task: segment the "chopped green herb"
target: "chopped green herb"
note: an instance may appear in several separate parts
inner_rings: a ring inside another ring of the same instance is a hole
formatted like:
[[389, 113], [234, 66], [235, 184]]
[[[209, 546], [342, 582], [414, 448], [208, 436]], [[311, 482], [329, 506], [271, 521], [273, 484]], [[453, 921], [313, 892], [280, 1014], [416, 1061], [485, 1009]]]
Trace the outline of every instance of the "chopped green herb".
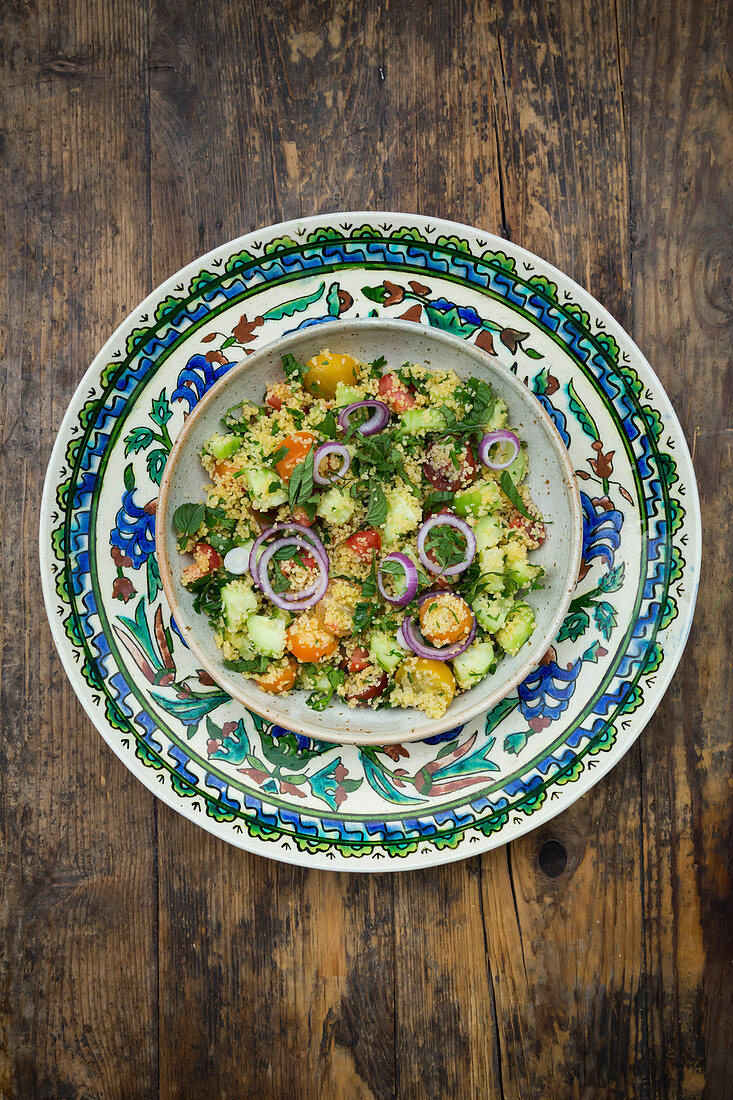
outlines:
[[206, 508], [204, 504], [185, 503], [179, 506], [173, 514], [173, 525], [180, 537], [178, 545], [181, 549], [189, 540], [195, 536], [205, 519]]
[[345, 680], [345, 674], [343, 670], [334, 668], [326, 668], [325, 674], [330, 686], [326, 689], [313, 691], [306, 699], [306, 705], [317, 711], [323, 711], [330, 702], [336, 690]]
[[282, 356], [282, 362], [283, 370], [288, 381], [294, 381], [300, 383], [306, 370], [305, 366], [299, 363], [292, 354], [289, 353]]
[[537, 519], [529, 513], [516, 488], [508, 470], [502, 470], [499, 480], [499, 483], [502, 490], [522, 516], [531, 520]]
[[388, 510], [387, 498], [378, 482], [371, 482], [369, 492], [369, 501], [367, 509], [366, 522], [368, 526], [378, 526], [384, 523], [386, 519]]

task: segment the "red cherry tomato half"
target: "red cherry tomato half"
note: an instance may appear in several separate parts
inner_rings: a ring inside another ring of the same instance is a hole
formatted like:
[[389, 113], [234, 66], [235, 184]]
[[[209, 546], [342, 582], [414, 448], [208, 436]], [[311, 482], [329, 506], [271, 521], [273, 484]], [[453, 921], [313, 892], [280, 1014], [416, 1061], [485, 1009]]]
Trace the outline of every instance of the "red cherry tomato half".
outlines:
[[509, 527], [514, 529], [523, 531], [527, 536], [531, 540], [540, 546], [546, 540], [546, 529], [544, 523], [540, 520], [534, 518], [530, 520], [523, 516], [519, 512], [515, 512], [509, 522]]
[[373, 528], [358, 532], [344, 540], [344, 545], [348, 547], [356, 556], [362, 560], [367, 561], [371, 560], [373, 553], [378, 552], [381, 548], [381, 536], [378, 530]]
[[382, 694], [386, 687], [388, 682], [386, 673], [382, 672], [376, 683], [359, 690], [347, 691], [347, 698], [364, 704]]
[[449, 446], [445, 442], [439, 443], [433, 442], [428, 449], [426, 459], [423, 465], [423, 473], [435, 490], [442, 491], [456, 491], [469, 485], [476, 479], [479, 467], [472, 449], [469, 445], [462, 447], [457, 457], [457, 466], [453, 460], [453, 455], [445, 454]]
[[400, 413], [414, 406], [416, 401], [413, 395], [414, 387], [405, 387], [395, 373], [387, 373], [381, 377], [378, 388], [379, 394], [395, 412]]
[[196, 543], [193, 550], [194, 558], [193, 563], [183, 570], [181, 577], [184, 584], [190, 584], [206, 576], [222, 566], [223, 562], [222, 556], [206, 542], [201, 541]]
[[284, 383], [276, 383], [268, 388], [264, 403], [276, 411], [280, 411], [285, 403], [286, 405], [292, 398], [292, 394], [288, 386]]
[[221, 567], [223, 563], [223, 557], [211, 546], [205, 542], [199, 542], [195, 545], [194, 554], [199, 554], [203, 555], [207, 558], [208, 564], [207, 572], [212, 572]]
[[349, 673], [357, 673], [366, 668], [369, 662], [369, 653], [367, 649], [357, 646], [350, 657], [347, 662], [347, 669]]

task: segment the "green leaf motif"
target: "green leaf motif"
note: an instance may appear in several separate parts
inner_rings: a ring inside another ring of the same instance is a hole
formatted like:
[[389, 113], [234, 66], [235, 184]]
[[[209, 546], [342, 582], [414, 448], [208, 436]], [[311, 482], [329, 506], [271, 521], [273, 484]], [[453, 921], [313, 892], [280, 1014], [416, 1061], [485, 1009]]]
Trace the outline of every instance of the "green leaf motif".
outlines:
[[332, 227], [320, 227], [309, 233], [306, 239], [308, 243], [316, 243], [321, 241], [336, 240], [342, 240], [344, 239], [341, 233]]
[[578, 396], [573, 385], [572, 380], [567, 383], [566, 391], [568, 395], [570, 408], [577, 418], [583, 430], [589, 437], [595, 441], [600, 439], [597, 427], [594, 420], [583, 403]]
[[193, 277], [189, 286], [189, 293], [192, 295], [198, 295], [209, 286], [218, 281], [219, 276], [205, 270], [202, 270]]
[[515, 695], [502, 700], [497, 704], [487, 713], [485, 723], [485, 735], [491, 733], [504, 719], [509, 714], [519, 705], [519, 698]]
[[582, 660], [593, 663], [597, 663], [599, 659], [599, 655], [598, 651], [602, 648], [599, 641], [596, 639], [582, 655]]
[[623, 584], [625, 571], [625, 565], [623, 562], [607, 572], [598, 582], [597, 589], [599, 592], [610, 593], [617, 591]]
[[124, 485], [127, 492], [132, 492], [135, 488], [135, 478], [133, 466], [130, 464], [125, 468], [124, 475]]
[[496, 251], [488, 250], [483, 253], [481, 259], [486, 262], [512, 273], [516, 271], [516, 264], [514, 259], [502, 251]]
[[477, 326], [473, 324], [464, 322], [459, 315], [458, 309], [454, 307], [446, 311], [440, 310], [426, 304], [425, 309], [430, 325], [439, 329], [459, 336], [466, 339], [476, 331]]
[[517, 755], [524, 748], [528, 741], [529, 734], [525, 731], [521, 731], [507, 735], [504, 740], [503, 747], [505, 752], [512, 755]]
[[283, 237], [276, 238], [266, 244], [264, 248], [264, 253], [268, 255], [291, 248], [297, 247], [297, 243], [291, 238], [287, 236], [281, 236]]
[[172, 413], [164, 389], [157, 399], [153, 400], [150, 417], [158, 426], [162, 427], [170, 420]]
[[539, 291], [543, 294], [544, 297], [555, 303], [558, 301], [558, 289], [557, 285], [542, 275], [534, 275], [529, 278], [528, 282]]
[[446, 236], [442, 235], [436, 239], [436, 245], [445, 247], [449, 247], [454, 250], [470, 255], [471, 254], [469, 242], [455, 235]]
[[588, 614], [583, 610], [577, 610], [567, 615], [563, 623], [557, 636], [557, 641], [560, 642], [567, 640], [575, 641], [584, 633], [590, 624], [590, 620]]
[[617, 616], [613, 607], [607, 601], [602, 601], [594, 605], [594, 620], [606, 640], [609, 640], [612, 632], [617, 622]]
[[340, 313], [339, 284], [336, 281], [329, 286], [327, 294], [327, 305], [329, 316], [338, 317]]
[[[148, 328], [140, 327], [132, 330], [126, 341], [126, 350], [128, 355], [133, 354], [136, 350], [139, 351], [143, 343], [149, 332]], [[116, 369], [119, 367], [119, 363], [109, 365]]]
[[393, 804], [402, 805], [419, 803], [425, 800], [408, 795], [393, 785], [387, 773], [383, 771], [372, 755], [372, 750], [360, 750], [362, 762], [367, 783], [382, 797]]
[[247, 250], [242, 250], [230, 256], [225, 266], [225, 272], [230, 273], [240, 270], [248, 264], [255, 261], [256, 257]]
[[614, 366], [618, 366], [620, 357], [620, 349], [618, 343], [612, 335], [605, 333], [601, 333], [596, 336], [597, 342], [603, 346], [606, 350], [608, 357], [612, 362]]
[[362, 287], [361, 290], [362, 294], [370, 301], [376, 302], [378, 304], [383, 304], [388, 295], [387, 290], [381, 285], [374, 287]]
[[312, 304], [319, 300], [322, 296], [325, 290], [325, 282], [322, 282], [315, 292], [309, 295], [305, 295], [288, 301], [270, 309], [263, 314], [263, 320], [277, 320], [303, 312]]
[[428, 238], [421, 233], [417, 228], [404, 226], [396, 229], [390, 235], [392, 239], [409, 239], [423, 242], [427, 241]]
[[155, 311], [155, 317], [156, 321], [170, 320], [173, 324], [184, 311], [184, 307], [179, 299], [172, 295], [168, 295], [160, 302]]
[[544, 355], [532, 348], [522, 348], [522, 351], [531, 359], [536, 360], [543, 359]]
[[[153, 601], [162, 589], [162, 584], [159, 569], [155, 555], [152, 554], [148, 556], [146, 564], [146, 574], [148, 597], [149, 602]], [[169, 641], [169, 648], [172, 648]]]
[[167, 460], [168, 455], [166, 451], [161, 449], [156, 449], [148, 454], [146, 462], [148, 473], [150, 478], [156, 485], [160, 485]]
[[136, 453], [147, 448], [155, 440], [155, 435], [149, 427], [144, 426], [133, 429], [125, 439], [125, 454]]

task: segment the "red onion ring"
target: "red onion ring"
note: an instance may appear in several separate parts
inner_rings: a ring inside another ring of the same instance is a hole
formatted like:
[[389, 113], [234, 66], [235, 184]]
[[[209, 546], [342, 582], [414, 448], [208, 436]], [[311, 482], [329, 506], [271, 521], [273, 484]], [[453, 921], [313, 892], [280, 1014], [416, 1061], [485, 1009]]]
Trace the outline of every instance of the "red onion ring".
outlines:
[[[415, 564], [407, 555], [398, 552], [394, 552], [389, 554], [384, 558], [377, 571], [377, 584], [380, 592], [384, 599], [391, 604], [400, 607], [406, 606], [414, 597], [417, 591], [419, 581], [417, 568]], [[402, 568], [404, 580], [404, 589], [397, 598], [389, 595], [383, 582], [381, 572], [383, 565], [389, 561], [397, 561]]]
[[[278, 607], [290, 611], [307, 609], [316, 605], [325, 594], [329, 581], [327, 558], [325, 568], [318, 551], [316, 554], [320, 575], [316, 588], [307, 596], [302, 593], [297, 594], [287, 599], [284, 594], [276, 593], [269, 580], [268, 569], [270, 561], [277, 550], [284, 546], [296, 546], [310, 550], [311, 546], [300, 537], [295, 536], [287, 538], [279, 539], [269, 545], [264, 551], [259, 561], [259, 582], [265, 596]], [[311, 587], [303, 592], [309, 592]]]
[[257, 587], [261, 587], [259, 582], [258, 551], [265, 541], [272, 535], [278, 532], [293, 531], [297, 532], [305, 538], [310, 539], [314, 549], [322, 554], [328, 563], [326, 552], [322, 542], [309, 528], [293, 521], [289, 523], [285, 522], [273, 525], [262, 532], [255, 541], [250, 552], [249, 563], [249, 570], [254, 582]]
[[[466, 570], [474, 559], [476, 550], [476, 541], [474, 533], [470, 526], [463, 520], [450, 513], [439, 513], [431, 516], [422, 524], [417, 536], [417, 546], [418, 554], [422, 563], [429, 572], [447, 577], [456, 575]], [[430, 561], [425, 550], [426, 537], [432, 528], [442, 525], [452, 526], [462, 534], [466, 541], [466, 549], [464, 558], [459, 562], [446, 568], [442, 568], [434, 562]]]
[[[478, 454], [482, 463], [489, 468], [495, 470], [503, 470], [512, 464], [520, 452], [521, 446], [519, 438], [511, 431], [502, 429], [489, 432], [483, 436], [478, 445]], [[492, 446], [497, 442], [508, 442], [513, 445], [514, 450], [509, 459], [503, 462], [497, 462], [491, 459], [489, 453]]]
[[[334, 442], [326, 442], [318, 447], [314, 453], [313, 472], [313, 479], [315, 483], [325, 486], [332, 484], [334, 478], [342, 478], [348, 470], [351, 462], [351, 456], [344, 443]], [[321, 461], [330, 454], [339, 454], [342, 458], [342, 467], [328, 478], [321, 475], [319, 471]]]
[[349, 420], [355, 411], [362, 408], [370, 408], [375, 410], [372, 416], [356, 429], [361, 434], [365, 436], [373, 435], [385, 428], [391, 417], [391, 413], [387, 405], [380, 401], [371, 399], [349, 404], [339, 412], [337, 419], [338, 424], [342, 431], [346, 432], [349, 427]]
[[400, 640], [400, 632], [406, 645], [417, 656], [424, 659], [438, 660], [443, 661], [451, 660], [463, 653], [471, 645], [475, 638], [477, 630], [476, 620], [472, 611], [472, 625], [466, 638], [461, 642], [455, 643], [451, 646], [436, 648], [429, 645], [420, 639], [412, 616], [406, 616], [398, 632], [398, 640]]

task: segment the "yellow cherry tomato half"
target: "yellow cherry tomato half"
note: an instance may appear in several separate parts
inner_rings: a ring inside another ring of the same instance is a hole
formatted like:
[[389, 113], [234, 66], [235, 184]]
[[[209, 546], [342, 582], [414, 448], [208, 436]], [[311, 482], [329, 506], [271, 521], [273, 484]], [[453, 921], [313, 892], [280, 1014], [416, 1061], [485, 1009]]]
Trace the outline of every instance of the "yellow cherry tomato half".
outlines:
[[451, 670], [445, 662], [423, 658], [411, 657], [403, 660], [396, 673], [396, 680], [401, 687], [409, 683], [418, 694], [434, 694], [451, 701], [455, 693], [456, 682]]
[[358, 374], [358, 362], [352, 357], [345, 354], [335, 354], [325, 351], [312, 357], [305, 364], [307, 372], [304, 377], [303, 384], [304, 388], [314, 396], [329, 400], [335, 397], [337, 385], [341, 382], [346, 385], [352, 385], [357, 382]]
[[329, 631], [312, 615], [300, 615], [288, 628], [286, 632], [286, 646], [298, 661], [306, 663], [316, 662], [333, 654], [338, 647], [339, 641], [335, 635]]
[[286, 452], [275, 464], [276, 471], [283, 480], [289, 480], [296, 466], [305, 459], [316, 441], [316, 435], [306, 431], [301, 431], [287, 435], [283, 441], [276, 449], [286, 448]]
[[254, 675], [253, 678], [262, 689], [269, 692], [278, 694], [287, 692], [294, 686], [297, 670], [297, 663], [292, 657], [287, 656], [282, 664], [273, 666], [268, 672], [261, 675]]
[[427, 599], [422, 605], [419, 613], [420, 625], [423, 635], [436, 646], [443, 646], [461, 641], [467, 637], [473, 622], [471, 610], [464, 600], [452, 593], [444, 593]]

